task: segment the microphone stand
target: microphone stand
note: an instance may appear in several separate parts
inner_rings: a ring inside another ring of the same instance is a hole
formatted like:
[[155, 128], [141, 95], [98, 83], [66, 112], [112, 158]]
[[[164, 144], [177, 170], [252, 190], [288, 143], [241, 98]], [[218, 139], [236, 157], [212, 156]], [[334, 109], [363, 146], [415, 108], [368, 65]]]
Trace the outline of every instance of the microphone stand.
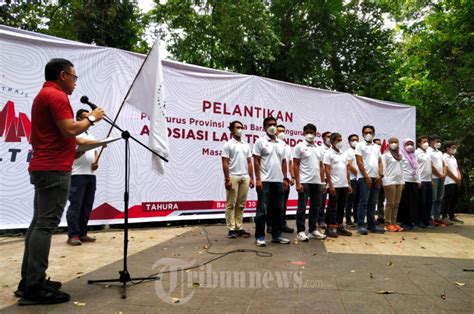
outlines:
[[103, 119], [113, 127], [117, 129], [121, 132], [121, 136], [125, 141], [125, 174], [124, 183], [125, 187], [124, 194], [124, 232], [123, 255], [123, 270], [119, 271], [119, 279], [110, 279], [88, 280], [88, 284], [114, 282], [118, 282], [122, 283], [122, 299], [126, 299], [126, 291], [127, 283], [136, 280], [142, 281], [155, 280], [159, 280], [160, 276], [153, 276], [137, 278], [131, 278], [128, 268], [127, 262], [128, 248], [128, 228], [129, 230], [128, 221], [129, 195], [129, 178], [128, 174], [129, 164], [129, 139], [131, 139], [167, 163], [168, 160], [132, 136], [128, 131], [124, 130], [106, 116]]

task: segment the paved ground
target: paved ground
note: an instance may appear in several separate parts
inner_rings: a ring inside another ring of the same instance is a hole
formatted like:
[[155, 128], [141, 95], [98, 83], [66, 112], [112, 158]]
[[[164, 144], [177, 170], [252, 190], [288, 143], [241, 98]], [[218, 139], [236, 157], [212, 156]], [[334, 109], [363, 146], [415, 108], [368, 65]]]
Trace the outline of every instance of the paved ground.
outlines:
[[[162, 274], [160, 280], [127, 287], [127, 299], [121, 299], [119, 287], [104, 284], [88, 285], [87, 279], [118, 278], [118, 272], [122, 267], [119, 249], [110, 250], [113, 245], [119, 248], [121, 237], [112, 233], [98, 233], [99, 241], [91, 245], [74, 248], [66, 246], [63, 236], [55, 236], [53, 243], [50, 274], [54, 279], [64, 280], [64, 290], [73, 295], [70, 303], [52, 306], [17, 307], [12, 292], [17, 281], [22, 251], [21, 242], [1, 243], [0, 268], [8, 272], [1, 277], [2, 289], [0, 311], [8, 313], [52, 312], [119, 313], [171, 313], [176, 312], [223, 313], [230, 312], [241, 313], [270, 312], [274, 313], [349, 312], [373, 313], [410, 312], [473, 312], [474, 273], [470, 270], [474, 269], [474, 216], [464, 215], [465, 224], [426, 231], [422, 231], [351, 237], [286, 245], [271, 244], [259, 250], [273, 255], [258, 256], [253, 252], [240, 252], [224, 256], [205, 253], [209, 246], [207, 235], [212, 245], [208, 251], [223, 252], [234, 250], [256, 250], [252, 239], [226, 239], [224, 226], [189, 227], [185, 228], [163, 228], [152, 230], [132, 230], [130, 247], [129, 270], [132, 276], [147, 276], [153, 273], [173, 270], [198, 265], [214, 258], [218, 259], [204, 266], [189, 270]], [[253, 224], [246, 224], [246, 228], [253, 231]]]

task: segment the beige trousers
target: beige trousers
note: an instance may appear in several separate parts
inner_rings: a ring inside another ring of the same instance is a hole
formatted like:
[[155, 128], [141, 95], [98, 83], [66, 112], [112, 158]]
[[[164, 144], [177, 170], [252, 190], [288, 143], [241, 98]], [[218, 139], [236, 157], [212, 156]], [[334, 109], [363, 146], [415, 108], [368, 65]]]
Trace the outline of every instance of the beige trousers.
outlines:
[[403, 184], [397, 184], [395, 185], [390, 185], [384, 186], [385, 195], [386, 199], [385, 216], [385, 223], [388, 225], [392, 224], [396, 224], [397, 215], [400, 201], [402, 193], [404, 186]]
[[229, 231], [237, 231], [242, 229], [243, 217], [243, 212], [246, 206], [247, 195], [248, 193], [250, 180], [249, 177], [237, 176], [231, 176], [230, 178], [231, 186], [230, 190], [226, 190], [227, 197], [226, 202], [226, 210], [225, 214], [226, 218], [226, 223]]

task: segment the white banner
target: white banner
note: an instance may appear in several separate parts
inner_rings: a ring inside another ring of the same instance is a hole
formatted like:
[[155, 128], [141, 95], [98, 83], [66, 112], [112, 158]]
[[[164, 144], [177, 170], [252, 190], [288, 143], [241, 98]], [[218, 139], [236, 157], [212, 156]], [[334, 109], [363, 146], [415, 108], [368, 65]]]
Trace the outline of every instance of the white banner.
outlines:
[[[150, 153], [131, 140], [130, 222], [219, 218], [224, 218], [225, 193], [220, 153], [223, 143], [229, 138], [228, 123], [237, 119], [246, 126], [245, 139], [252, 145], [262, 133], [262, 120], [272, 114], [287, 128], [287, 143], [293, 147], [302, 139], [302, 127], [309, 122], [314, 123], [320, 133], [325, 131], [340, 132], [345, 138], [352, 133], [360, 134], [362, 125], [371, 124], [375, 126], [377, 138], [387, 139], [394, 134], [400, 138], [415, 137], [415, 107], [297, 85], [263, 78], [221, 71], [169, 61], [162, 61], [169, 143], [169, 161], [164, 176], [152, 171]], [[27, 169], [30, 156], [29, 132], [32, 101], [44, 82], [44, 66], [52, 57], [63, 57], [73, 62], [79, 78], [75, 92], [70, 98], [74, 111], [84, 107], [79, 101], [80, 96], [87, 95], [91, 102], [104, 107], [109, 117], [114, 117], [145, 56], [115, 49], [92, 46], [52, 37], [12, 29], [0, 26], [0, 177], [0, 229], [26, 228], [31, 220], [33, 209], [33, 187], [30, 183]], [[123, 212], [124, 164], [124, 142], [116, 141], [104, 150], [97, 173], [97, 191], [90, 224], [122, 223]], [[116, 122], [146, 145], [150, 131], [148, 115], [125, 104]], [[110, 126], [101, 122], [89, 130], [96, 138], [105, 138]], [[254, 190], [249, 193], [246, 216], [255, 214], [256, 194]], [[288, 206], [291, 211], [296, 208], [297, 193], [292, 189]], [[113, 131], [112, 136], [120, 136], [119, 131]]]

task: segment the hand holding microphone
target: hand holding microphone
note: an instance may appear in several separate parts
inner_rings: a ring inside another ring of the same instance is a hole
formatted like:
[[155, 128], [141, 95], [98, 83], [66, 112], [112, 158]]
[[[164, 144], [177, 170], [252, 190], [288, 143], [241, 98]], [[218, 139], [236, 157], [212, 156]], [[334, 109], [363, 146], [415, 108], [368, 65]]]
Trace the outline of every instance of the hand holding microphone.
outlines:
[[[88, 105], [92, 110], [88, 119], [92, 122], [91, 123], [99, 121], [105, 117], [107, 117], [103, 108], [99, 107], [94, 104], [90, 102], [87, 96], [82, 96], [80, 100], [80, 102]], [[93, 116], [94, 118], [90, 117]]]

